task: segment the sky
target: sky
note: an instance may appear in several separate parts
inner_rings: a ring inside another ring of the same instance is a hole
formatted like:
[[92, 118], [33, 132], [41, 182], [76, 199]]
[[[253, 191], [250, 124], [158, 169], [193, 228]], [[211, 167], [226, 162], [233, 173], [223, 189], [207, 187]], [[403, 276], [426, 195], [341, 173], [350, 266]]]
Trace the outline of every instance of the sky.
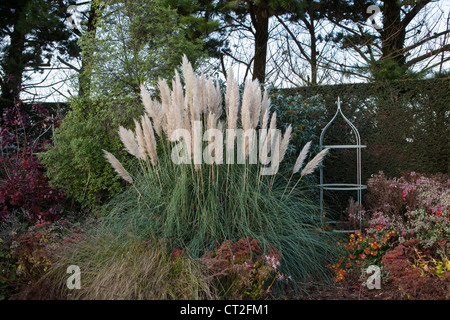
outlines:
[[[30, 101], [64, 102], [73, 95], [77, 95], [76, 74], [77, 73], [58, 61], [56, 53], [53, 58], [51, 67], [46, 68], [42, 74], [37, 73], [32, 75], [31, 80], [26, 84], [33, 84], [32, 88], [28, 88], [26, 92], [22, 94], [22, 99]], [[267, 67], [269, 82], [278, 87], [291, 87], [296, 84], [301, 85], [302, 81], [298, 78], [291, 81], [290, 77], [294, 78], [295, 73], [284, 65], [282, 66], [284, 73], [272, 73], [273, 69], [273, 63], [281, 61], [283, 57], [279, 55], [282, 50], [280, 43], [273, 39], [269, 42], [268, 53], [269, 62]], [[246, 61], [251, 58], [253, 52], [252, 47], [251, 40], [247, 39], [249, 34], [242, 33], [230, 38], [232, 50], [239, 59]], [[247, 66], [237, 63], [232, 58], [225, 58], [226, 70], [232, 69], [239, 82], [251, 76], [247, 71]], [[445, 20], [450, 14], [450, 0], [441, 0], [436, 3], [443, 13], [440, 20], [435, 28], [436, 32], [439, 30], [445, 30]], [[362, 80], [358, 78], [350, 78], [342, 79], [336, 74], [323, 74], [323, 84], [327, 84], [355, 82], [361, 82]], [[340, 55], [331, 57], [337, 61], [344, 61], [344, 59], [352, 59], [352, 57], [348, 57], [346, 53], [340, 51]], [[300, 58], [298, 61], [298, 68], [297, 73], [307, 73], [308, 69], [305, 68]], [[381, 19], [382, 11], [374, 16], [375, 22], [382, 27]], [[202, 71], [208, 72], [211, 70], [207, 64], [202, 67]], [[69, 19], [67, 24], [68, 28], [73, 28], [73, 20]], [[79, 61], [71, 61], [72, 64], [79, 66]], [[272, 20], [271, 24], [272, 28], [276, 25], [276, 21]], [[450, 70], [448, 62], [445, 69]], [[328, 30], [329, 26], [325, 26], [323, 30]], [[211, 63], [217, 63], [216, 60]]]

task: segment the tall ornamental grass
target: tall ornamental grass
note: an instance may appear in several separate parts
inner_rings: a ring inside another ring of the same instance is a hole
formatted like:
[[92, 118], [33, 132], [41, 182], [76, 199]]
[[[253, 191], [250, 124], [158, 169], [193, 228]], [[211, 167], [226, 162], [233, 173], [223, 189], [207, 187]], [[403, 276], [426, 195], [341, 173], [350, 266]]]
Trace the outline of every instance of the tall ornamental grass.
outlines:
[[[176, 72], [170, 88], [165, 80], [158, 81], [159, 99], [152, 99], [142, 86], [141, 94], [146, 113], [139, 119], [135, 119], [135, 131], [120, 127], [118, 132], [126, 150], [140, 161], [140, 174], [134, 176], [108, 151], [104, 150], [105, 156], [119, 175], [130, 184], [130, 188], [113, 198], [105, 207], [104, 222], [101, 227], [120, 236], [135, 235], [144, 239], [155, 237], [167, 239], [172, 247], [180, 247], [194, 257], [200, 257], [215, 244], [223, 241], [251, 237], [263, 243], [272, 245], [282, 252], [282, 271], [298, 279], [304, 279], [310, 276], [324, 276], [327, 264], [334, 253], [331, 237], [323, 228], [317, 204], [311, 201], [311, 185], [301, 179], [315, 171], [328, 151], [324, 149], [308, 162], [310, 142], [306, 144], [289, 172], [280, 172], [280, 165], [290, 142], [291, 126], [282, 132], [276, 128], [276, 113], [270, 112], [270, 100], [257, 81], [247, 81], [240, 97], [237, 83], [230, 71], [224, 97], [217, 84], [203, 75], [197, 75], [184, 56], [181, 76]], [[242, 136], [233, 134], [240, 129], [247, 133]]]

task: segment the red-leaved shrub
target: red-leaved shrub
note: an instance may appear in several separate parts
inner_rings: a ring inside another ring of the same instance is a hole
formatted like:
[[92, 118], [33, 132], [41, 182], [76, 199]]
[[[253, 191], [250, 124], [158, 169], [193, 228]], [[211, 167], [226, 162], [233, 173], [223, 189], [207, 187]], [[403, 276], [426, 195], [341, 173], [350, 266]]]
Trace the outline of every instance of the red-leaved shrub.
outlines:
[[[12, 107], [5, 109], [0, 128], [0, 220], [5, 221], [10, 215], [15, 214], [25, 218], [26, 222], [55, 221], [61, 217], [62, 209], [60, 203], [64, 198], [63, 191], [50, 186], [48, 180], [45, 176], [43, 168], [36, 155], [44, 150], [44, 144], [50, 142], [45, 138], [58, 122], [55, 117], [50, 117], [48, 110], [38, 104], [33, 105], [31, 110], [26, 111], [24, 103], [20, 101]], [[33, 116], [28, 115], [32, 112]]]

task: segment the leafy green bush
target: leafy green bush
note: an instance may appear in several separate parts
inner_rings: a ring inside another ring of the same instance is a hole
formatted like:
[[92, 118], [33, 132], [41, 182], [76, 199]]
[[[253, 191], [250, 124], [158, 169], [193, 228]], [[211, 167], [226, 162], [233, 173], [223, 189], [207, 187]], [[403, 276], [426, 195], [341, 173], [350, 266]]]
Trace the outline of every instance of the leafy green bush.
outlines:
[[126, 163], [132, 161], [122, 149], [117, 133], [117, 127], [130, 122], [132, 117], [138, 115], [142, 108], [137, 106], [133, 101], [109, 101], [101, 99], [79, 98], [72, 100], [71, 109], [63, 121], [60, 127], [56, 129], [53, 141], [53, 146], [39, 156], [47, 170], [47, 175], [51, 183], [64, 189], [67, 195], [72, 197], [84, 207], [95, 207], [123, 188], [123, 183], [119, 180], [103, 157], [101, 150], [106, 149], [115, 150], [118, 158]]

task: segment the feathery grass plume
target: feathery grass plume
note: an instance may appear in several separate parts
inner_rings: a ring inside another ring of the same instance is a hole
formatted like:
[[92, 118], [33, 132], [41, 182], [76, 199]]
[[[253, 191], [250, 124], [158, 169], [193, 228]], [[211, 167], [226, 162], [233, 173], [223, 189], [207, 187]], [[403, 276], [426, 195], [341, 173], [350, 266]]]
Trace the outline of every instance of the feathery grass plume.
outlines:
[[161, 134], [162, 116], [163, 118], [162, 108], [160, 103], [151, 99], [147, 91], [144, 87], [143, 85], [140, 86], [141, 92], [141, 98], [143, 102], [146, 113], [153, 119], [155, 126], [155, 132], [159, 135]]
[[304, 161], [306, 158], [309, 151], [310, 147], [312, 140], [305, 144], [305, 145], [302, 149], [297, 159], [293, 169], [293, 174], [297, 173], [303, 165]]
[[198, 90], [197, 90], [199, 105], [199, 109], [201, 113], [205, 113], [207, 112], [207, 108], [206, 83], [206, 79], [203, 73], [198, 78]]
[[209, 112], [207, 118], [207, 130], [212, 129], [216, 129], [217, 127], [217, 122], [218, 118], [216, 114], [212, 112]]
[[327, 148], [318, 153], [305, 167], [302, 171], [301, 173], [301, 177], [310, 174], [319, 166], [323, 159], [326, 154], [328, 153], [329, 149]]
[[272, 115], [269, 127], [269, 130], [266, 139], [269, 144], [269, 149], [267, 150], [270, 150], [270, 146], [274, 144], [275, 135], [271, 134], [277, 129], [276, 126], [276, 114], [277, 116], [276, 110]]
[[192, 124], [190, 114], [188, 112], [184, 112], [184, 114], [183, 118], [184, 126], [183, 128], [190, 132], [192, 131], [191, 128], [191, 122]]
[[[190, 109], [191, 121], [200, 121], [201, 117], [201, 111], [198, 90], [199, 90], [199, 86], [198, 84], [199, 80], [198, 78], [194, 76], [192, 80], [194, 82], [191, 84], [192, 96], [192, 101], [189, 106]], [[193, 124], [191, 124], [192, 126], [193, 128]]]
[[232, 71], [231, 69], [228, 74], [227, 81], [227, 87], [225, 95], [227, 126], [228, 132], [227, 130], [226, 142], [227, 162], [229, 163], [235, 159], [233, 159], [234, 153], [234, 141], [235, 137], [231, 132], [237, 128], [237, 120], [239, 109], [239, 90]]
[[[261, 126], [259, 140], [260, 138], [260, 146], [259, 153], [262, 154], [267, 154], [268, 150], [267, 151], [266, 141], [268, 133], [267, 125], [268, 125], [269, 114], [269, 110], [267, 109], [266, 109], [263, 115]], [[267, 163], [262, 163], [265, 164]]]
[[269, 116], [269, 110], [267, 109], [261, 114], [263, 115], [261, 124], [261, 128], [262, 130], [266, 130], [267, 128]]
[[258, 126], [260, 119], [262, 107], [261, 104], [261, 88], [258, 80], [256, 78], [253, 82], [252, 87], [253, 92], [252, 97], [252, 113], [251, 111], [252, 117], [252, 127], [254, 130]]
[[207, 108], [206, 112], [211, 112], [217, 115], [217, 117], [220, 117], [222, 112], [222, 99], [220, 91], [217, 84], [215, 85], [214, 86], [214, 82], [210, 79], [209, 78], [206, 84], [206, 100]]
[[168, 85], [166, 81], [160, 79], [158, 82], [160, 93], [162, 109], [164, 113], [165, 121], [165, 125], [163, 128], [170, 140], [173, 131], [177, 129], [177, 112], [175, 107], [171, 103], [171, 92]]
[[225, 97], [225, 101], [227, 109], [226, 108], [227, 114], [227, 121], [228, 129], [236, 129], [238, 112], [239, 112], [239, 92], [238, 87], [233, 75], [233, 72], [230, 70], [228, 74], [227, 83], [227, 88]]
[[136, 139], [138, 146], [139, 156], [137, 157], [145, 161], [146, 157], [146, 142], [144, 138], [144, 134], [142, 130], [142, 128], [138, 121], [135, 119], [133, 119], [133, 120], [135, 124], [135, 129]]
[[199, 98], [200, 98], [198, 93], [199, 87], [198, 82], [200, 80], [196, 77], [193, 78], [194, 84], [192, 87], [192, 94], [193, 98], [191, 106], [191, 124], [192, 128], [191, 133], [192, 158], [194, 161], [194, 166], [196, 171], [200, 170], [201, 166], [202, 152], [202, 133], [201, 135], [203, 124], [201, 121], [201, 114]]
[[144, 86], [141, 83], [140, 88], [140, 93], [141, 99], [143, 103], [144, 107], [147, 111], [148, 112], [152, 113], [153, 111], [152, 100], [150, 96]]
[[252, 82], [248, 80], [247, 80], [245, 84], [244, 89], [242, 101], [241, 116], [242, 127], [244, 131], [250, 129], [251, 127], [251, 117], [253, 98]]
[[143, 131], [144, 136], [146, 144], [146, 150], [150, 157], [151, 162], [152, 166], [156, 166], [158, 160], [157, 153], [156, 145], [156, 141], [153, 128], [150, 120], [147, 114], [144, 114], [141, 119]]
[[220, 118], [220, 115], [221, 117], [223, 110], [222, 101], [222, 96], [219, 84], [216, 81], [215, 85], [216, 97], [216, 106], [215, 111], [216, 115]]
[[191, 107], [193, 102], [193, 87], [195, 83], [195, 75], [191, 64], [190, 64], [186, 55], [183, 55], [182, 60], [182, 72], [185, 84], [185, 90], [186, 102], [188, 107]]
[[265, 89], [261, 103], [261, 115], [264, 117], [265, 114], [269, 112], [270, 108], [270, 99], [268, 97], [267, 89], [266, 91]]
[[125, 147], [125, 150], [132, 155], [139, 158], [140, 154], [138, 145], [136, 141], [134, 133], [130, 130], [120, 126], [119, 129], [119, 136], [121, 140]]
[[212, 137], [213, 139], [211, 132], [207, 130], [214, 129], [216, 129], [217, 119], [216, 115], [214, 113], [210, 112], [209, 111], [206, 122], [206, 128], [207, 140], [209, 144], [213, 142]]
[[111, 153], [107, 151], [102, 149], [106, 158], [111, 165], [118, 174], [121, 177], [126, 181], [131, 184], [133, 183], [133, 180], [129, 174], [115, 156], [111, 154]]
[[287, 148], [289, 144], [292, 132], [292, 127], [290, 124], [287, 128], [282, 140], [281, 141], [280, 145], [279, 158], [279, 162], [282, 162], [284, 158]]
[[[279, 158], [281, 146], [280, 148], [281, 142], [281, 132], [277, 131], [275, 131], [275, 136], [274, 140], [276, 141], [275, 144], [275, 152], [277, 151], [276, 149], [278, 146], [278, 151], [279, 153], [273, 157], [275, 158], [271, 160], [274, 162], [274, 168], [272, 173], [273, 177], [273, 179], [275, 179], [275, 175], [278, 173], [281, 161], [283, 160], [280, 157]], [[278, 159], [277, 160], [277, 155], [278, 155]], [[283, 155], [284, 157], [284, 152]]]
[[172, 102], [171, 104], [172, 112], [174, 119], [174, 129], [180, 129], [184, 127], [184, 104], [183, 89], [179, 75], [177, 71], [175, 71], [175, 78], [172, 82], [173, 89], [171, 95]]
[[[255, 104], [254, 87], [254, 81], [247, 80], [245, 84], [242, 101], [241, 116], [241, 121], [244, 132], [246, 132], [252, 128], [252, 123], [253, 123], [252, 119], [253, 105]], [[249, 153], [249, 138], [246, 134], [242, 142], [243, 144], [244, 156], [246, 160]]]
[[[268, 164], [267, 160], [268, 162], [267, 156], [271, 150], [271, 149], [275, 142], [276, 134], [276, 112], [274, 112], [271, 119], [270, 126], [269, 128], [261, 130], [260, 141], [260, 154], [262, 154], [263, 155], [261, 161], [262, 164]], [[268, 119], [268, 111], [266, 111], [267, 117]], [[265, 127], [266, 125], [267, 127], [267, 121], [266, 123]]]
[[[218, 118], [214, 113], [210, 112], [209, 111], [206, 121], [206, 138], [208, 142], [208, 145], [212, 144], [215, 140], [215, 135], [212, 131], [212, 130], [217, 129], [221, 130], [218, 127]], [[209, 156], [214, 157], [216, 153], [214, 148], [209, 154]], [[220, 163], [222, 162], [218, 162], [216, 163]]]

